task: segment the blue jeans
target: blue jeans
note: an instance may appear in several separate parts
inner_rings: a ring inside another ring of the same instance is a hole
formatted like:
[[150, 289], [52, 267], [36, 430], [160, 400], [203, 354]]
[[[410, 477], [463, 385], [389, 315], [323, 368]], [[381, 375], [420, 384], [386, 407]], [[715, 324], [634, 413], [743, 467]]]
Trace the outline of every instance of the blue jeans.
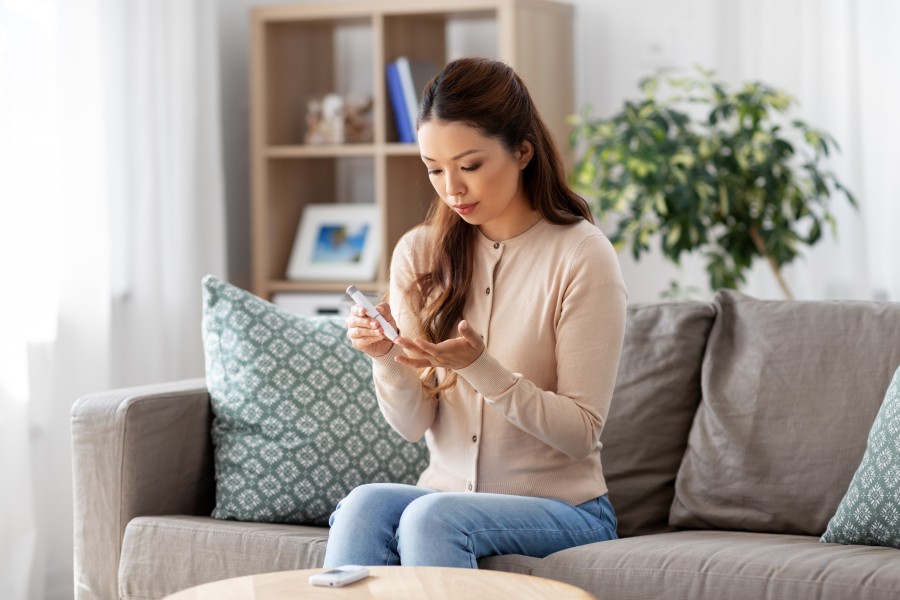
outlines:
[[559, 500], [498, 494], [437, 492], [431, 489], [399, 484], [377, 483], [359, 486], [338, 504], [329, 521], [331, 528], [325, 556], [325, 567], [353, 564], [374, 566], [395, 565], [477, 568], [477, 559], [487, 556], [517, 554], [541, 558], [560, 550], [594, 542], [616, 539], [616, 517], [606, 495], [575, 506]]

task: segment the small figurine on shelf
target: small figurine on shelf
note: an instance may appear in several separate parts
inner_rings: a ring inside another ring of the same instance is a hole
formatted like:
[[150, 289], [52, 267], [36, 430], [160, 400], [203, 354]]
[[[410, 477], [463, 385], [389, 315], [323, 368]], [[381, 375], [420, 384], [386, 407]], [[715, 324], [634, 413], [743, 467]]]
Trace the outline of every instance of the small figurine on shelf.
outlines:
[[328, 94], [321, 99], [315, 98], [309, 101], [307, 107], [307, 130], [305, 138], [306, 143], [315, 145], [322, 144], [338, 144], [344, 142], [344, 101], [338, 94]]
[[346, 141], [352, 143], [370, 143], [373, 139], [371, 113], [373, 106], [373, 100], [370, 96], [359, 93], [349, 94], [345, 99], [344, 107], [345, 115], [345, 131]]
[[345, 98], [332, 92], [321, 98], [310, 99], [307, 104], [305, 144], [313, 145], [351, 143], [366, 143], [372, 141], [372, 127], [370, 115], [372, 104], [371, 97], [360, 94], [350, 94]]
[[340, 144], [344, 142], [344, 100], [339, 94], [332, 93], [325, 96], [322, 101], [322, 127], [324, 135], [328, 143]]
[[322, 125], [322, 104], [320, 99], [316, 98], [312, 98], [307, 102], [306, 126], [305, 143], [313, 145], [322, 144], [326, 143], [321, 129]]

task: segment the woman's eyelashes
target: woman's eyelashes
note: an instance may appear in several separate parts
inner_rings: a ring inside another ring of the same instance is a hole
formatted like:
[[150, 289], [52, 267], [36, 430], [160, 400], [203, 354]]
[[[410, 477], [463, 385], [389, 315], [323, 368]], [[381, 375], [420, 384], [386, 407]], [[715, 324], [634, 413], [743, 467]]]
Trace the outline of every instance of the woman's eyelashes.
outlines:
[[[476, 165], [466, 166], [460, 167], [460, 170], [467, 172], [472, 172], [478, 169], [482, 165], [478, 164], [474, 164]], [[428, 169], [427, 172], [429, 176], [441, 175], [443, 169]]]

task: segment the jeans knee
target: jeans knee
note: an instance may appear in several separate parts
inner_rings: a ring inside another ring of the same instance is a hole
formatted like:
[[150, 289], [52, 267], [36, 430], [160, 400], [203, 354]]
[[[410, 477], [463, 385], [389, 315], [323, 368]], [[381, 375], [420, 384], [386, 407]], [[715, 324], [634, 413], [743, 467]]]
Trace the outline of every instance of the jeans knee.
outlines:
[[456, 514], [459, 504], [448, 493], [439, 493], [421, 497], [413, 501], [406, 509], [401, 516], [399, 530], [411, 534], [429, 535], [438, 530], [448, 528], [455, 528]]
[[448, 566], [473, 568], [478, 564], [467, 532], [466, 512], [463, 504], [456, 501], [450, 493], [439, 493], [419, 498], [412, 502], [402, 514], [397, 532], [398, 546], [402, 564], [414, 566]]
[[339, 505], [355, 505], [360, 504], [364, 505], [372, 501], [376, 501], [378, 497], [386, 493], [393, 484], [379, 483], [369, 483], [360, 485], [355, 488], [343, 499], [339, 503]]
[[396, 527], [401, 514], [408, 504], [421, 495], [431, 493], [431, 490], [403, 484], [387, 483], [371, 483], [361, 485], [355, 488], [343, 499], [338, 504], [329, 521], [332, 526], [336, 519], [353, 522], [356, 526], [368, 524], [378, 524]]
[[342, 499], [338, 503], [329, 519], [329, 525], [333, 527], [336, 516], [339, 512], [344, 518], [353, 518], [357, 515], [364, 516], [367, 512], [371, 511], [373, 506], [377, 506], [381, 504], [383, 498], [390, 493], [390, 487], [394, 484], [376, 483], [371, 483], [367, 484], [363, 484], [353, 489]]

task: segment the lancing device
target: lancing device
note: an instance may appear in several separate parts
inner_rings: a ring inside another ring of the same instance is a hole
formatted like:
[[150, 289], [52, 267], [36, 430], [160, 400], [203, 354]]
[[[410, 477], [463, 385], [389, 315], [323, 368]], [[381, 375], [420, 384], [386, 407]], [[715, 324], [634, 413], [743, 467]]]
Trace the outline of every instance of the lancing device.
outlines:
[[375, 319], [380, 325], [386, 337], [393, 342], [398, 336], [398, 334], [388, 321], [377, 311], [375, 307], [363, 293], [354, 285], [349, 285], [346, 291], [354, 300], [359, 305], [364, 308], [368, 316]]

